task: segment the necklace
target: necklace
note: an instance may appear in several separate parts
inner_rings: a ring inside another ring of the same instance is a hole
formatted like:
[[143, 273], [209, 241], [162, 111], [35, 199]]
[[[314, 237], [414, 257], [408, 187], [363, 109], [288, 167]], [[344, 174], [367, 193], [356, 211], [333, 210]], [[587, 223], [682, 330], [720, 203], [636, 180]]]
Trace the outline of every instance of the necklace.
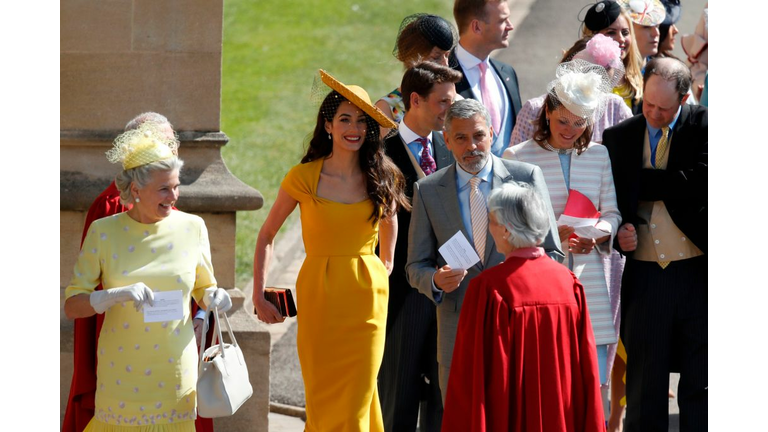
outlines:
[[559, 149], [555, 148], [548, 143], [549, 142], [545, 140], [543, 143], [545, 148], [550, 151], [555, 152], [559, 154], [568, 154], [572, 153], [574, 149], [573, 148], [565, 149]]

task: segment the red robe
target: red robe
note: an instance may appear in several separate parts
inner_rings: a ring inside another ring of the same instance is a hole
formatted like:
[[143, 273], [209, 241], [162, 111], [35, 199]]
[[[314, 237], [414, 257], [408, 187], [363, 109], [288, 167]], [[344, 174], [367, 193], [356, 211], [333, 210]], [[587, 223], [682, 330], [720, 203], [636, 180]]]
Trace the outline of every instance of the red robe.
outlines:
[[510, 256], [504, 263], [484, 271], [470, 282], [462, 305], [453, 355], [442, 424], [442, 432], [499, 431], [532, 432], [605, 431], [595, 344], [582, 285], [570, 270], [541, 253], [531, 254], [535, 249], [518, 250], [518, 256]]
[[[97, 380], [96, 373], [97, 360], [96, 355], [98, 340], [104, 317], [102, 313], [90, 317], [75, 319], [74, 332], [74, 359], [73, 376], [66, 410], [62, 428], [62, 432], [82, 432], [90, 421], [94, 414], [96, 384]], [[114, 181], [94, 201], [88, 211], [81, 240], [81, 247], [92, 221], [126, 211], [130, 208], [122, 205], [119, 198], [119, 192]], [[196, 432], [213, 432], [213, 424], [211, 419], [199, 417], [195, 422]], [[198, 309], [197, 305], [193, 300], [191, 311], [193, 317]], [[101, 290], [102, 286], [98, 285], [95, 290]]]

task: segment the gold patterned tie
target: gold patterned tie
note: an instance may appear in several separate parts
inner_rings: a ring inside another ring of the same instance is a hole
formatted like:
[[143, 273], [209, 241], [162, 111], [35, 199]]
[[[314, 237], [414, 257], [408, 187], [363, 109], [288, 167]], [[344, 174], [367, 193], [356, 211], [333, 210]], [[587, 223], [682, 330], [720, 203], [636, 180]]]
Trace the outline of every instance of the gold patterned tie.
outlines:
[[486, 235], [488, 227], [488, 219], [486, 203], [483, 195], [478, 186], [481, 181], [480, 177], [472, 177], [470, 180], [471, 189], [470, 194], [470, 211], [472, 231], [475, 249], [482, 264], [484, 257]]
[[663, 169], [662, 164], [663, 159], [665, 154], [668, 147], [669, 127], [662, 127], [662, 136], [658, 142], [656, 150], [654, 167], [657, 169]]
[[[655, 158], [655, 169], [663, 169], [666, 167], [661, 165], [668, 146], [669, 131], [669, 127], [662, 127], [662, 136], [659, 141], [657, 145], [656, 153]], [[664, 269], [669, 265], [670, 261], [658, 261], [659, 266]]]

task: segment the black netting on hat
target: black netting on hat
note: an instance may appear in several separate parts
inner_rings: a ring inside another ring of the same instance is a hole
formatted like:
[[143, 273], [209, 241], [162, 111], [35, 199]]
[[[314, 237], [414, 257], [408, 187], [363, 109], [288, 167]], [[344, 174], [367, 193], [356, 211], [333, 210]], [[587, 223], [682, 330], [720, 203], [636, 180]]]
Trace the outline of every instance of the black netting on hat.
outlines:
[[589, 7], [582, 23], [592, 32], [598, 32], [610, 26], [618, 17], [622, 10], [620, 5], [616, 2], [612, 0], [603, 0]]
[[409, 66], [427, 59], [434, 46], [446, 52], [452, 50], [458, 42], [459, 36], [455, 27], [444, 18], [434, 15], [422, 13], [406, 16], [401, 23], [393, 52], [394, 57]]
[[[339, 106], [345, 101], [356, 105], [341, 94], [324, 83], [319, 73], [315, 75], [311, 91], [310, 98], [313, 106], [317, 107], [319, 112], [325, 121], [332, 122]], [[361, 109], [366, 118], [365, 141], [380, 139], [380, 125], [376, 120]], [[393, 133], [398, 129], [392, 129]]]

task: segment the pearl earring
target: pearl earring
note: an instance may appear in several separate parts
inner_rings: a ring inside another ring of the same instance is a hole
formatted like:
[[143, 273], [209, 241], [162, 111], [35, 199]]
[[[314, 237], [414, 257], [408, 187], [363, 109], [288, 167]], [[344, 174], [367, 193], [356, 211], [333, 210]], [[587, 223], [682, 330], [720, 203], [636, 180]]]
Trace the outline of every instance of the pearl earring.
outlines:
[[328, 139], [331, 140], [332, 140], [332, 137], [330, 133], [328, 135]]
[[135, 200], [136, 203], [139, 203], [140, 202], [140, 198], [138, 197], [136, 197]]

